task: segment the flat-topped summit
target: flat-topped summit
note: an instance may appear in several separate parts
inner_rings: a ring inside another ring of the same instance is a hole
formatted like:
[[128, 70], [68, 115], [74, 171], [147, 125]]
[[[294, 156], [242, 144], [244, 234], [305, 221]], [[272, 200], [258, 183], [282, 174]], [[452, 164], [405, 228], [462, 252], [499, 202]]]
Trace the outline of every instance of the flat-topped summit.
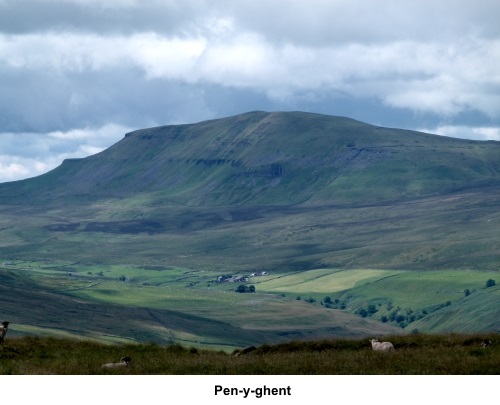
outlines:
[[378, 127], [347, 118], [300, 112], [256, 112], [191, 124], [162, 126], [129, 132], [120, 142], [97, 154], [83, 159], [68, 159], [51, 172], [35, 178], [0, 185], [0, 198], [27, 201], [38, 201], [74, 199], [124, 198], [142, 193], [152, 198], [168, 199], [172, 204], [207, 205], [275, 205], [309, 203], [358, 203], [406, 199], [465, 188], [497, 186], [500, 182], [500, 143], [463, 140], [405, 130]]

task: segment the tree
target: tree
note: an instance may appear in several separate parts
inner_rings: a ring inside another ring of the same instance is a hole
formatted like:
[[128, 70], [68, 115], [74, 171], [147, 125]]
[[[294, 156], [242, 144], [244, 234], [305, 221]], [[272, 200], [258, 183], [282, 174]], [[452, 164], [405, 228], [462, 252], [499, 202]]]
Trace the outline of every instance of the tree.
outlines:
[[395, 321], [399, 324], [403, 323], [403, 322], [406, 318], [405, 316], [398, 314], [395, 319]]
[[235, 292], [243, 293], [246, 292], [246, 288], [245, 285], [239, 285], [235, 290]]
[[332, 302], [331, 298], [328, 296], [327, 295], [324, 299], [324, 303], [327, 304], [331, 304]]
[[253, 285], [248, 286], [244, 285], [239, 285], [236, 289], [235, 287], [235, 292], [242, 293], [254, 293], [255, 291], [255, 286]]
[[464, 294], [466, 297], [470, 295], [471, 293], [470, 289], [465, 289], [464, 292]]
[[488, 279], [486, 283], [485, 288], [491, 287], [496, 285], [496, 281], [492, 279]]

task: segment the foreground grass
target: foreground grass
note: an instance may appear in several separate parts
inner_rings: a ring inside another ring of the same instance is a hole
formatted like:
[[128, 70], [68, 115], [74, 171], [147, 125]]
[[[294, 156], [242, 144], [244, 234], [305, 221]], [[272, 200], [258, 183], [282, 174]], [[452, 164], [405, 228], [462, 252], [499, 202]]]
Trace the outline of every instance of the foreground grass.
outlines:
[[[250, 353], [237, 356], [219, 351], [186, 348], [179, 345], [161, 346], [155, 344], [135, 345], [104, 345], [92, 342], [66, 339], [26, 337], [8, 340], [0, 351], [0, 374], [31, 375], [51, 374], [64, 375], [124, 374], [147, 375], [171, 374], [176, 375], [266, 375], [391, 374], [433, 375], [486, 374], [495, 375], [500, 373], [500, 335], [496, 334], [470, 335], [421, 335], [399, 336], [390, 339], [396, 347], [395, 353], [380, 353], [372, 351], [367, 340], [326, 340], [311, 342], [294, 342], [276, 345], [263, 345]], [[101, 368], [101, 364], [117, 361], [126, 354], [133, 359], [129, 368], [109, 370]], [[490, 347], [482, 348], [481, 344], [486, 338], [493, 343]]]

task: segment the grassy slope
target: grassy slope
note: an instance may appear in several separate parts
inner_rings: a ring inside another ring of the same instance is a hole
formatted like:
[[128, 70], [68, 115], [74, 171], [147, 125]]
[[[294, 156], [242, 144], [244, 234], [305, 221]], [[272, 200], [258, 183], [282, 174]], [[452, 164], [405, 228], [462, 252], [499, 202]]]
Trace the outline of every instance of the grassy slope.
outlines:
[[[110, 342], [127, 341], [166, 343], [174, 341], [195, 346], [229, 348], [258, 344], [285, 341], [293, 338], [302, 339], [396, 333], [396, 328], [338, 311], [327, 310], [275, 294], [238, 294], [233, 292], [234, 284], [212, 284], [217, 275], [185, 271], [165, 271], [128, 268], [87, 267], [82, 269], [70, 264], [42, 263], [30, 263], [6, 264], [7, 269], [0, 271], [0, 300], [2, 308], [2, 317], [12, 322], [12, 334], [58, 335], [69, 335]], [[127, 282], [118, 280], [122, 275], [126, 275]]]
[[[498, 375], [500, 371], [500, 343], [498, 334], [476, 335], [446, 335], [434, 336], [418, 335], [390, 338], [396, 348], [395, 353], [379, 353], [372, 351], [367, 340], [325, 340], [313, 342], [295, 342], [277, 345], [262, 345], [249, 355], [233, 356], [220, 351], [196, 350], [174, 345], [168, 346], [150, 345], [101, 345], [90, 342], [78, 342], [74, 340], [46, 338], [35, 338], [9, 339], [0, 351], [0, 374], [55, 374], [59, 375], [76, 374], [126, 374], [225, 375], [330, 375], [334, 374], [357, 375], [361, 374], [386, 375], [410, 374], [415, 375], [465, 375], [469, 374]], [[102, 364], [116, 361], [126, 354], [133, 359], [129, 368], [112, 370], [100, 368]], [[490, 339], [494, 344], [485, 350], [479, 346], [484, 339]]]
[[[499, 279], [499, 272], [433, 270], [433, 271], [382, 272], [378, 277], [362, 279], [351, 288], [338, 291], [336, 279], [349, 278], [351, 271], [347, 271], [345, 276], [336, 278], [336, 274], [322, 279], [323, 291], [327, 290], [327, 285], [332, 285], [330, 296], [333, 300], [338, 299], [340, 303], [332, 307], [345, 306], [345, 310], [354, 313], [360, 313], [361, 308], [367, 310], [369, 305], [373, 305], [377, 312], [370, 316], [374, 319], [380, 319], [384, 316], [390, 319], [392, 314], [404, 317], [402, 321], [392, 323], [403, 325], [408, 332], [414, 329], [425, 332], [455, 332], [500, 331], [500, 298], [498, 286], [485, 289], [485, 282], [489, 279]], [[468, 288], [472, 293], [466, 297], [463, 292]], [[316, 294], [317, 299], [326, 296]]]
[[153, 205], [162, 202], [193, 206], [264, 205], [310, 203], [363, 203], [388, 200], [403, 200], [450, 190], [499, 184], [500, 178], [500, 143], [467, 141], [402, 130], [377, 127], [345, 118], [303, 113], [274, 113], [254, 112], [233, 117], [190, 125], [158, 127], [133, 132], [105, 151], [85, 159], [65, 161], [61, 167], [37, 178], [0, 185], [0, 202], [32, 203], [37, 204], [93, 200], [100, 198], [135, 197], [143, 192]]
[[0, 255], [7, 258], [26, 258], [32, 260], [47, 258], [88, 263], [157, 265], [219, 271], [229, 273], [262, 269], [275, 271], [304, 270], [325, 267], [399, 269], [469, 269], [498, 270], [498, 246], [500, 242], [500, 202], [496, 192], [466, 192], [405, 202], [357, 206], [320, 205], [303, 207], [224, 207], [200, 208], [161, 206], [155, 207], [116, 200], [101, 202], [82, 207], [76, 206], [44, 209], [7, 206], [0, 208]]
[[[479, 324], [482, 330], [500, 331], [500, 286], [497, 286], [486, 289], [480, 289], [477, 294], [471, 294], [470, 296], [462, 298], [459, 302], [454, 305], [446, 307], [414, 323], [410, 326], [422, 331], [442, 332], [459, 331], [466, 333], [479, 330]], [[498, 272], [496, 275], [498, 280]]]

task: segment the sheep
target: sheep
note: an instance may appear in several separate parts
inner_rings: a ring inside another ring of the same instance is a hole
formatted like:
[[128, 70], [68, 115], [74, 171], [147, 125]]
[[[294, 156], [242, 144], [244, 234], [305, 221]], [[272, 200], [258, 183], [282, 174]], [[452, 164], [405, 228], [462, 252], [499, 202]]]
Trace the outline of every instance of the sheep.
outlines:
[[4, 342], [4, 337], [6, 334], [8, 330], [8, 326], [10, 322], [4, 321], [3, 323], [2, 321], [2, 326], [0, 326], [0, 342], [3, 346]]
[[371, 342], [372, 348], [375, 351], [381, 351], [386, 352], [393, 351], [395, 350], [393, 344], [389, 342], [380, 342], [376, 339], [372, 339], [368, 341]]
[[492, 344], [491, 340], [487, 339], [486, 339], [482, 342], [481, 347], [483, 348], [487, 348], [491, 346]]
[[107, 363], [103, 365], [102, 364], [102, 368], [117, 368], [126, 367], [130, 364], [132, 360], [130, 357], [126, 356], [127, 357], [122, 357], [118, 363]]

